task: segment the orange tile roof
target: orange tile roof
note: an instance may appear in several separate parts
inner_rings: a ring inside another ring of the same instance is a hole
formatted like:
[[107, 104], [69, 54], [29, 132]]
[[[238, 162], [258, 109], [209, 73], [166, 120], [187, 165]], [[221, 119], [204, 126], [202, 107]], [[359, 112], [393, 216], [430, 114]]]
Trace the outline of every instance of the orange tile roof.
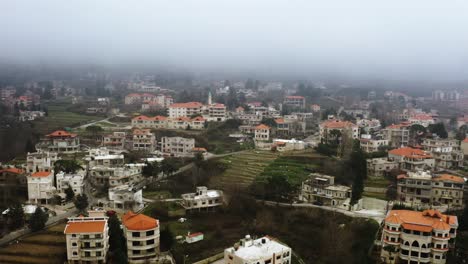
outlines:
[[284, 119], [282, 118], [277, 118], [279, 119], [275, 119], [275, 121], [277, 124], [281, 124], [284, 123]]
[[393, 124], [386, 127], [386, 129], [397, 129], [406, 128], [410, 126], [410, 124], [405, 122], [403, 122], [399, 124]]
[[76, 134], [74, 134], [67, 132], [63, 130], [58, 130], [56, 131], [55, 131], [47, 135], [47, 137], [76, 137]]
[[158, 227], [158, 220], [155, 219], [150, 217], [143, 214], [136, 214], [131, 211], [128, 211], [122, 218], [122, 222], [126, 227], [127, 229], [132, 230], [146, 230], [153, 229], [157, 227]]
[[107, 221], [103, 220], [99, 220], [101, 221], [94, 221], [72, 222], [68, 222], [65, 228], [64, 233], [67, 234], [71, 234], [92, 233], [100, 233], [104, 232], [104, 229]]
[[192, 120], [188, 117], [178, 117], [173, 120], [177, 121], [188, 121]]
[[189, 102], [185, 103], [175, 103], [169, 106], [169, 108], [198, 108], [202, 106], [202, 103], [198, 102]]
[[167, 117], [158, 115], [158, 116], [153, 117], [153, 120], [156, 121], [162, 121], [167, 120]]
[[193, 117], [192, 121], [205, 121], [205, 120], [202, 116], [198, 116], [194, 118]]
[[456, 216], [445, 215], [436, 210], [426, 210], [422, 212], [417, 211], [405, 210], [391, 210], [387, 215], [385, 219], [385, 223], [398, 224], [402, 224], [405, 229], [409, 229], [417, 231], [430, 232], [434, 228], [441, 230], [449, 230], [451, 225], [458, 225], [458, 221]]
[[207, 151], [206, 148], [198, 147], [194, 147], [192, 150], [196, 152], [200, 151], [201, 152], [206, 152]]
[[200, 232], [195, 232], [197, 233], [192, 233], [187, 235], [187, 237], [194, 237], [199, 236], [204, 234]]
[[144, 115], [140, 115], [140, 116], [135, 117], [131, 120], [151, 120], [153, 119], [149, 117]]
[[433, 117], [431, 115], [425, 114], [420, 114], [416, 115], [412, 116], [414, 117], [410, 117], [410, 119], [419, 120], [433, 120]]
[[151, 129], [135, 129], [134, 131], [133, 129], [133, 134], [136, 135], [141, 135], [151, 133], [150, 130]]
[[466, 138], [461, 142], [468, 143], [468, 138]]
[[347, 128], [351, 127], [356, 126], [356, 125], [348, 121], [330, 120], [329, 120], [321, 123], [321, 126], [331, 129], [336, 128]]
[[24, 170], [17, 168], [8, 168], [0, 170], [0, 173], [7, 172], [18, 174], [20, 174], [24, 172]]
[[420, 158], [431, 158], [432, 156], [424, 151], [423, 150], [409, 147], [405, 147], [401, 148], [395, 149], [389, 151], [388, 153], [394, 155], [407, 157]]
[[36, 172], [31, 174], [32, 177], [48, 177], [50, 174], [51, 176], [51, 172], [43, 171], [39, 171], [41, 172]]
[[465, 183], [465, 180], [463, 178], [453, 175], [445, 174], [441, 174], [443, 175], [439, 175], [433, 178], [434, 181], [448, 181], [460, 183]]
[[212, 104], [211, 107], [216, 108], [225, 108], [225, 105], [220, 103], [214, 103], [216, 104]]
[[260, 130], [265, 129], [269, 130], [271, 128], [269, 126], [262, 124], [261, 124], [257, 126], [256, 125], [255, 130]]
[[137, 93], [131, 93], [125, 96], [129, 97], [140, 97], [141, 95]]

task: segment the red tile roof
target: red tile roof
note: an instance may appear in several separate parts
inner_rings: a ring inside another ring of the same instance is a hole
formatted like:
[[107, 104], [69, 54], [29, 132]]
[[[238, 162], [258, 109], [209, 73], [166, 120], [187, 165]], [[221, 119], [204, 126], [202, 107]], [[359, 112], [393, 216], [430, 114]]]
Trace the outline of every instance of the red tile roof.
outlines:
[[205, 119], [203, 117], [199, 116], [196, 117], [191, 120], [194, 121], [205, 121]]
[[141, 95], [137, 93], [131, 93], [127, 95], [125, 96], [127, 97], [141, 97]]
[[0, 173], [7, 172], [18, 174], [24, 173], [24, 170], [17, 168], [8, 168], [0, 170]]
[[399, 124], [393, 124], [389, 126], [386, 127], [386, 129], [399, 129], [406, 128], [410, 126], [410, 124], [406, 122], [403, 122]]
[[433, 120], [433, 117], [431, 115], [425, 114], [420, 114], [416, 115], [412, 116], [414, 117], [410, 117], [410, 119], [419, 120]]
[[207, 151], [206, 148], [198, 147], [194, 147], [192, 151], [197, 152], [206, 152]]
[[122, 222], [128, 230], [146, 230], [153, 229], [158, 227], [158, 220], [155, 219], [150, 217], [143, 214], [136, 214], [130, 211], [128, 211], [122, 218]]
[[51, 175], [51, 172], [43, 171], [39, 171], [41, 172], [36, 172], [31, 174], [32, 177], [47, 177]]
[[169, 108], [200, 108], [203, 104], [199, 102], [187, 102], [185, 103], [175, 103], [169, 106]]
[[68, 222], [65, 228], [64, 233], [67, 234], [71, 234], [92, 233], [103, 233], [107, 221], [103, 220], [99, 220], [101, 221], [95, 221], [73, 222]]
[[355, 126], [357, 126], [356, 125], [348, 121], [330, 120], [329, 120], [321, 123], [321, 126], [327, 128], [331, 129], [342, 128], [349, 128]]
[[265, 130], [270, 130], [270, 127], [266, 125], [262, 124], [261, 124], [257, 126], [256, 125], [255, 130], [262, 130], [267, 129]]
[[192, 233], [186, 236], [189, 237], [194, 237], [199, 236], [204, 234], [200, 232], [195, 232], [197, 233]]
[[283, 124], [284, 123], [284, 119], [282, 118], [277, 118], [279, 119], [275, 119], [275, 122], [278, 124]]
[[50, 137], [75, 137], [78, 135], [62, 130], [59, 130], [55, 131], [45, 136]]
[[133, 132], [134, 135], [142, 135], [151, 133], [150, 131], [152, 130], [148, 129], [134, 129]]
[[420, 158], [431, 158], [432, 156], [424, 151], [423, 150], [409, 147], [405, 147], [401, 148], [395, 149], [389, 151], [388, 153], [394, 155], [407, 157]]
[[441, 174], [443, 175], [439, 175], [433, 178], [434, 181], [449, 181], [459, 183], [465, 183], [465, 180], [462, 178], [457, 176], [446, 174]]
[[422, 212], [417, 211], [405, 210], [391, 210], [387, 215], [385, 222], [393, 224], [402, 224], [403, 228], [418, 231], [427, 232], [431, 232], [432, 229], [445, 230], [449, 230], [451, 225], [457, 225], [458, 221], [456, 216], [445, 215], [436, 210], [426, 210]]
[[304, 99], [304, 97], [302, 96], [286, 96], [287, 99]]

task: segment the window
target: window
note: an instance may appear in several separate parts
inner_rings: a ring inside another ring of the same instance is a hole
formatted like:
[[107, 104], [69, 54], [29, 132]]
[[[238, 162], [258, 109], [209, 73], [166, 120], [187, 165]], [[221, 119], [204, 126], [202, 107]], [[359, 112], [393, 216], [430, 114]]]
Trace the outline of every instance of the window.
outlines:
[[132, 244], [134, 246], [140, 246], [140, 244], [141, 246], [140, 241], [133, 241]]
[[96, 255], [98, 257], [102, 256], [102, 254], [99, 250], [98, 252], [97, 250]]
[[132, 251], [133, 255], [135, 255], [140, 254], [140, 250], [134, 250]]
[[72, 244], [73, 247], [76, 247], [77, 245], [76, 241], [75, 243], [74, 241]]
[[155, 241], [153, 238], [152, 240], [148, 240], [146, 244], [149, 245], [151, 245], [155, 243]]
[[79, 254], [75, 251], [73, 251], [73, 255], [76, 256]]
[[150, 236], [154, 235], [154, 230], [150, 230], [152, 231], [147, 231], [146, 234], [146, 236]]
[[140, 232], [132, 232], [132, 236], [135, 237], [140, 237]]

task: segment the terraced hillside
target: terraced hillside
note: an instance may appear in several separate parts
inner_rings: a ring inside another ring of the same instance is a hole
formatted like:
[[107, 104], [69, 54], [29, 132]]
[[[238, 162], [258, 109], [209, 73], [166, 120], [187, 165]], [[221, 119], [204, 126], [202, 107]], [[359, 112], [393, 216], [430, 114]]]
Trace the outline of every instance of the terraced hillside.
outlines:
[[65, 224], [60, 224], [49, 228], [46, 230], [35, 233], [22, 239], [17, 243], [13, 243], [0, 249], [0, 263], [5, 264], [17, 264], [19, 263], [30, 264], [63, 263], [66, 258], [66, 241], [63, 232]]
[[210, 187], [225, 189], [234, 189], [239, 188], [244, 189], [250, 186], [257, 176], [261, 174], [267, 166], [275, 160], [280, 155], [269, 151], [261, 151], [251, 150], [253, 151], [244, 152], [223, 158], [223, 162], [228, 165], [227, 170], [223, 172], [223, 174], [211, 178], [210, 183]]

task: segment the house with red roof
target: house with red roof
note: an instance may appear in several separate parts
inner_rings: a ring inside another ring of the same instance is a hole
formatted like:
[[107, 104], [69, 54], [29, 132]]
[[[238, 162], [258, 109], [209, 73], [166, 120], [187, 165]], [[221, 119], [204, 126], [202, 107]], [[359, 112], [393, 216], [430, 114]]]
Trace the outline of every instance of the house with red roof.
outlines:
[[206, 119], [201, 116], [193, 117], [195, 118], [185, 117], [179, 117], [173, 118], [162, 116], [158, 116], [150, 117], [143, 115], [133, 117], [132, 122], [132, 126], [136, 128], [146, 128], [169, 129], [189, 129], [200, 130], [205, 128]]
[[405, 170], [419, 170], [430, 169], [435, 167], [435, 160], [431, 154], [423, 150], [415, 148], [407, 147], [404, 147], [396, 149], [390, 150], [388, 153], [388, 158], [392, 159], [400, 164], [400, 169]]
[[203, 104], [199, 102], [188, 102], [184, 103], [175, 103], [169, 106], [168, 110], [168, 114], [170, 118], [185, 117], [190, 117], [196, 115], [200, 115], [202, 114], [202, 110]]
[[126, 239], [127, 247], [127, 255], [129, 263], [155, 263], [160, 251], [159, 247], [160, 245], [160, 225], [158, 220], [148, 216], [130, 211], [129, 211], [122, 216], [122, 223], [124, 230], [124, 235]]
[[76, 217], [70, 217], [65, 227], [64, 232], [66, 237], [67, 253], [67, 257], [68, 263], [106, 263], [107, 257], [107, 253], [109, 249], [109, 236], [108, 217], [104, 216], [104, 211], [89, 211], [89, 216], [85, 216], [81, 215]]
[[72, 153], [76, 152], [80, 150], [80, 142], [79, 138], [76, 134], [68, 132], [64, 130], [58, 130], [46, 135], [36, 146], [37, 151], [44, 151], [62, 153]]
[[270, 141], [271, 127], [264, 124], [261, 124], [255, 127], [255, 133], [254, 137], [255, 141]]
[[349, 137], [353, 139], [358, 139], [360, 133], [358, 125], [348, 121], [344, 121], [336, 119], [330, 119], [332, 120], [327, 120], [319, 124], [319, 129], [320, 137], [321, 141], [327, 142], [335, 140], [345, 133]]
[[151, 131], [150, 129], [134, 129], [132, 134], [133, 138], [133, 150], [138, 150], [151, 152], [155, 150], [157, 146], [157, 144], [155, 136]]
[[[436, 210], [426, 210], [422, 212], [407, 210], [390, 210], [384, 221], [381, 240], [382, 245], [381, 256], [385, 263], [435, 263], [446, 264], [447, 252], [454, 248], [453, 242], [456, 236], [456, 232], [458, 227], [458, 220], [457, 216], [451, 215], [445, 215]], [[395, 248], [396, 250], [389, 251], [389, 248]]]
[[53, 197], [56, 192], [56, 188], [54, 186], [54, 171], [52, 170], [50, 171], [43, 171], [35, 172], [27, 176], [27, 183], [28, 197], [29, 201], [33, 202], [37, 204], [48, 204]]

